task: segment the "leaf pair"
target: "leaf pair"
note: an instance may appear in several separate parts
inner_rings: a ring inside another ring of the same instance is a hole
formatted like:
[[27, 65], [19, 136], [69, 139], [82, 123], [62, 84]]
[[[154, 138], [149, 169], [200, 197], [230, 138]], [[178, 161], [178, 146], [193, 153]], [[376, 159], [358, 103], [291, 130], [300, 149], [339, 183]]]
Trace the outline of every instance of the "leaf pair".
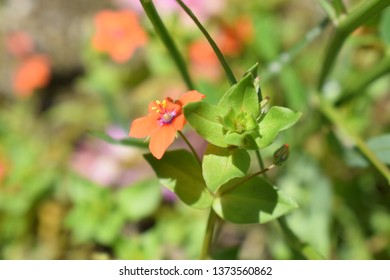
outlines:
[[[278, 190], [262, 177], [253, 178], [236, 188], [231, 188], [231, 185], [237, 183], [239, 179], [231, 180], [221, 188], [222, 192], [212, 192], [207, 188], [206, 183], [202, 176], [201, 168], [191, 153], [185, 150], [167, 151], [162, 159], [158, 160], [150, 154], [145, 155], [146, 159], [155, 171], [162, 184], [174, 191], [185, 204], [194, 208], [203, 209], [212, 207], [217, 214], [224, 220], [239, 224], [254, 223], [264, 223], [277, 218], [298, 207], [296, 203], [282, 192]], [[242, 167], [233, 168], [227, 163], [224, 169], [224, 163], [238, 159], [245, 159], [246, 155], [240, 151], [235, 151], [232, 156], [222, 157], [223, 159], [209, 170], [209, 175], [206, 176], [208, 183], [215, 187], [224, 181], [223, 176], [229, 173], [229, 177], [244, 174]], [[215, 159], [212, 158], [203, 165], [206, 167], [210, 165]], [[215, 171], [215, 178], [207, 177], [212, 174]]]

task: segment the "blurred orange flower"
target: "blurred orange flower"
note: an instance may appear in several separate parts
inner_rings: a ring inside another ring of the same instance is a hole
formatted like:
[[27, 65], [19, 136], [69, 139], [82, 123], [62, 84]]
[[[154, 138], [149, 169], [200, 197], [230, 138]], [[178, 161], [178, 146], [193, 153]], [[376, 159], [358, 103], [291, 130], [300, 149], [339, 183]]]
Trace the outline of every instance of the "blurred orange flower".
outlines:
[[35, 89], [41, 88], [47, 85], [49, 81], [50, 77], [50, 62], [48, 57], [40, 54], [36, 54], [22, 61], [21, 65], [15, 70], [13, 77], [13, 88], [17, 95], [22, 96], [28, 96], [32, 94]]
[[182, 111], [182, 107], [191, 102], [197, 102], [204, 98], [204, 95], [194, 90], [186, 92], [178, 100], [174, 101], [171, 98], [167, 98], [161, 102], [159, 101], [151, 102], [148, 107], [149, 115], [134, 120], [131, 126], [129, 135], [130, 137], [141, 138], [150, 136], [149, 148], [154, 157], [161, 159], [166, 150], [173, 142], [176, 136], [176, 132], [182, 130], [186, 122]]
[[99, 51], [108, 53], [113, 60], [119, 63], [125, 62], [131, 58], [137, 48], [145, 45], [147, 41], [147, 36], [145, 32], [141, 27], [136, 13], [129, 10], [116, 11], [104, 10], [95, 15], [95, 22], [96, 32], [92, 40], [93, 47]]
[[[215, 41], [219, 48], [223, 54], [230, 57], [239, 55], [242, 51], [245, 44], [251, 40], [253, 35], [253, 26], [251, 21], [247, 18], [242, 17], [237, 19], [232, 25], [223, 24], [219, 32], [215, 37]], [[194, 66], [196, 71], [207, 77], [215, 78], [219, 76], [221, 69], [218, 59], [210, 45], [205, 39], [200, 39], [191, 43], [189, 47], [189, 57]]]

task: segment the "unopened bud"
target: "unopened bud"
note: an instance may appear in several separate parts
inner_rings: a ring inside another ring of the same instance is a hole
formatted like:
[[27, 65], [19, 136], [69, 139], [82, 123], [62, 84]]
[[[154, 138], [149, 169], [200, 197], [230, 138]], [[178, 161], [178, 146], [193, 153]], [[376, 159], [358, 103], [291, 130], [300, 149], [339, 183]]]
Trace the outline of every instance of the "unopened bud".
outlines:
[[273, 157], [273, 164], [279, 166], [283, 165], [286, 160], [287, 162], [287, 160], [289, 156], [289, 145], [287, 144], [285, 144], [282, 146], [274, 152]]

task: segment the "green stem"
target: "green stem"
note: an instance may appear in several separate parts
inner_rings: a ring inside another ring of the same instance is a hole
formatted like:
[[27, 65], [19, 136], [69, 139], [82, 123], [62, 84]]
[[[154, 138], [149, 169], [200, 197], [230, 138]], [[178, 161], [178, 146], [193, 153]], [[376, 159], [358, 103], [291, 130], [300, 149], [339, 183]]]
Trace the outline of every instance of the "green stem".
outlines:
[[387, 180], [390, 185], [390, 171], [388, 167], [384, 164], [360, 137], [350, 128], [339, 113], [329, 102], [322, 98], [317, 99], [317, 106], [322, 113], [335, 125], [342, 131], [349, 136], [356, 146], [360, 151], [371, 163]]
[[348, 35], [358, 27], [380, 12], [386, 7], [390, 5], [390, 0], [372, 0], [370, 1], [366, 1], [354, 9], [351, 13], [344, 17], [341, 17], [336, 27], [334, 35], [327, 48], [325, 56], [319, 78], [317, 90], [321, 91], [327, 77], [332, 68], [344, 42]]
[[340, 95], [340, 99], [336, 101], [336, 105], [340, 105], [348, 101], [362, 91], [366, 87], [374, 81], [384, 75], [390, 73], [390, 55], [386, 55], [384, 59], [377, 65], [371, 70], [363, 73], [357, 77], [353, 77], [349, 83], [341, 93]]
[[337, 16], [339, 17], [343, 15], [347, 14], [347, 9], [342, 0], [334, 0], [333, 3], [333, 5], [335, 9]]
[[294, 233], [289, 227], [284, 216], [277, 219], [287, 241], [291, 247], [292, 248], [298, 252], [307, 259], [310, 260], [324, 260], [324, 257], [320, 254], [313, 248], [307, 243], [302, 242]]
[[186, 137], [181, 131], [178, 131], [178, 133], [182, 138], [190, 149], [191, 151], [195, 157], [200, 166], [202, 165], [201, 159], [199, 157], [195, 149]]
[[161, 19], [156, 10], [152, 0], [140, 0], [142, 6], [146, 14], [154, 27], [157, 34], [165, 45], [170, 54], [174, 60], [186, 84], [189, 89], [195, 89], [194, 85], [191, 79], [189, 74], [184, 60], [175, 44]]
[[226, 74], [226, 76], [230, 84], [233, 85], [237, 83], [237, 81], [231, 69], [227, 63], [222, 53], [215, 42], [209, 34], [207, 30], [205, 29], [197, 18], [189, 8], [180, 0], [176, 0], [176, 1], [187, 14], [194, 22], [206, 38], [220, 62], [220, 63], [224, 70]]
[[273, 164], [268, 167], [257, 172], [252, 174], [245, 177], [241, 180], [235, 184], [225, 188], [219, 192], [218, 196], [221, 196], [226, 193], [238, 187], [248, 181], [257, 176], [265, 173], [274, 168], [276, 166]]
[[275, 60], [270, 63], [267, 68], [261, 76], [263, 83], [277, 74], [282, 70], [284, 65], [286, 65], [292, 61], [306, 46], [312, 42], [321, 34], [322, 30], [326, 28], [330, 21], [329, 18], [324, 18], [319, 24], [307, 32], [303, 39], [296, 43], [292, 48], [287, 51], [283, 53]]
[[217, 215], [216, 214], [212, 208], [210, 208], [206, 229], [203, 241], [202, 249], [200, 257], [201, 260], [205, 260], [208, 258], [211, 244], [212, 244], [212, 240], [214, 235], [214, 231], [215, 225], [217, 219]]
[[264, 161], [263, 160], [259, 150], [256, 150], [255, 152], [258, 163], [261, 170], [265, 169]]
[[337, 14], [335, 8], [332, 4], [332, 3], [327, 0], [319, 0], [319, 2], [320, 6], [321, 6], [328, 16], [332, 21], [336, 21], [337, 19]]

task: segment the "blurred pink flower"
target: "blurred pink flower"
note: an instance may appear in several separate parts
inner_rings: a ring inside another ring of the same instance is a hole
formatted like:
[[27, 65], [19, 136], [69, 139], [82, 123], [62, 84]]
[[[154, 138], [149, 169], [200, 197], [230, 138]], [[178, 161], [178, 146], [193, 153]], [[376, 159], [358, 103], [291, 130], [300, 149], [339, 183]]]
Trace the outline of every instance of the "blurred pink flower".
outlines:
[[[125, 165], [132, 161], [136, 155], [138, 155], [136, 150], [132, 148], [118, 145], [110, 144], [102, 140], [95, 138], [82, 142], [76, 149], [71, 159], [70, 164], [74, 171], [79, 174], [102, 186], [121, 186], [129, 184], [145, 173], [139, 170], [130, 170], [125, 168]], [[113, 139], [122, 139], [121, 135], [127, 136], [127, 133], [118, 127], [111, 126], [106, 131]]]
[[6, 175], [7, 171], [7, 166], [5, 162], [5, 160], [4, 162], [1, 158], [0, 160], [0, 183], [2, 182]]
[[6, 47], [7, 51], [12, 55], [17, 58], [22, 58], [27, 56], [32, 53], [33, 53], [35, 47], [34, 44], [33, 40], [30, 35], [25, 32], [21, 31], [15, 31], [7, 34], [5, 39]]
[[[203, 21], [208, 19], [208, 18], [221, 12], [226, 2], [222, 0], [182, 0], [193, 12], [197, 16], [199, 20]], [[152, 2], [154, 3], [158, 12], [162, 15], [168, 15], [179, 12], [180, 13], [180, 17], [183, 22], [188, 22], [190, 21], [188, 17], [175, 0], [156, 0]], [[132, 9], [141, 15], [143, 13], [143, 9], [140, 1], [130, 0], [113, 0], [119, 7]]]

